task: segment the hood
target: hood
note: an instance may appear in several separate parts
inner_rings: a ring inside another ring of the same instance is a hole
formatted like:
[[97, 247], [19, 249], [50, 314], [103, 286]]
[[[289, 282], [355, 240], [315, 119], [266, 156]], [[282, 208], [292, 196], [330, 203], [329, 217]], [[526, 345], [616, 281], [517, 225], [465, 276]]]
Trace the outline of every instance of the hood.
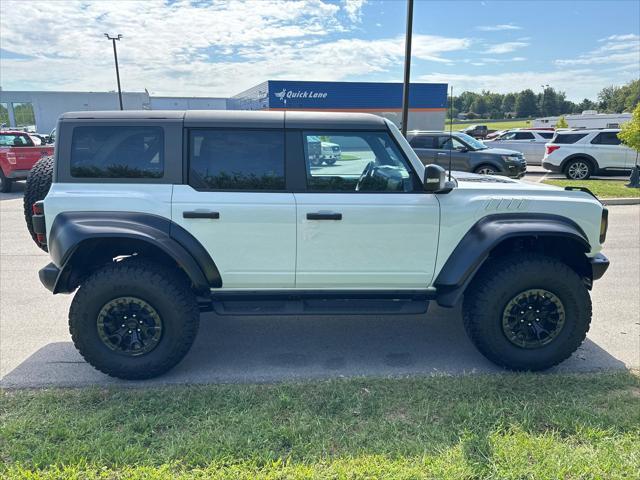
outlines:
[[508, 149], [491, 147], [487, 145], [489, 148], [477, 151], [477, 152], [485, 154], [487, 153], [495, 155], [509, 155], [507, 156], [513, 155], [522, 156], [522, 153], [517, 151]]
[[563, 188], [557, 186], [514, 179], [498, 175], [482, 175], [459, 171], [452, 171], [452, 175], [457, 180], [459, 188], [469, 188], [487, 190], [507, 190], [545, 192], [565, 192]]

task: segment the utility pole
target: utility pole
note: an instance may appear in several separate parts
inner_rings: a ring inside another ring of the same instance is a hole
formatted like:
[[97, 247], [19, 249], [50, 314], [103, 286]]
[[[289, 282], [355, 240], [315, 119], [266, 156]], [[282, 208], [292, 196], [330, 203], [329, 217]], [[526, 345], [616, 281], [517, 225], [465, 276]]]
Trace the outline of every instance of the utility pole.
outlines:
[[120, 40], [123, 36], [119, 34], [113, 37], [106, 33], [103, 35], [108, 39], [112, 41], [113, 47], [115, 65], [117, 81], [118, 91], [120, 110], [123, 110], [123, 106], [121, 86], [120, 79], [118, 61], [116, 44], [116, 40]]
[[409, 95], [410, 79], [411, 50], [412, 34], [413, 12], [413, 8], [414, 0], [407, 0], [407, 23], [406, 28], [405, 51], [404, 74], [402, 109], [402, 119], [401, 128], [402, 134], [406, 137], [407, 133], [408, 121]]

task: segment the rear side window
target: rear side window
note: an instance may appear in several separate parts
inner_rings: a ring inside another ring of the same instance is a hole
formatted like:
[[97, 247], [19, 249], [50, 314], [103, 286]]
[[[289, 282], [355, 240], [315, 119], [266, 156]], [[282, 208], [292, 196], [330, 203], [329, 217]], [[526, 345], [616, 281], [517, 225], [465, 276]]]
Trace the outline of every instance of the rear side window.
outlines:
[[600, 132], [591, 142], [592, 144], [611, 145], [620, 145], [621, 141], [618, 137], [616, 132]]
[[207, 190], [285, 190], [284, 131], [271, 129], [263, 130], [236, 129], [232, 130], [194, 129], [190, 131], [189, 158], [189, 184], [196, 189]]
[[553, 132], [538, 132], [538, 135], [545, 139], [552, 139], [554, 134]]
[[164, 173], [164, 136], [162, 127], [144, 126], [88, 126], [74, 128], [72, 140], [70, 169], [72, 177], [83, 178], [161, 178]]
[[426, 148], [430, 149], [437, 148], [436, 143], [437, 145], [437, 137], [431, 136], [417, 136], [411, 139], [410, 144], [413, 148]]
[[552, 143], [559, 144], [572, 144], [585, 137], [588, 133], [569, 133], [565, 134], [558, 134], [553, 138]]

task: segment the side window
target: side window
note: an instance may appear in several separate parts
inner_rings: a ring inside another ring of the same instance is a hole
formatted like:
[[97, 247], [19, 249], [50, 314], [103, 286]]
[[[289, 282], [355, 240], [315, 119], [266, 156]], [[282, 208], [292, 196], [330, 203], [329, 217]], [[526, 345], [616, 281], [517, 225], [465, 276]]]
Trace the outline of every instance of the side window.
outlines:
[[213, 190], [285, 190], [284, 130], [272, 129], [263, 130], [237, 129], [231, 130], [215, 129], [191, 129], [189, 136], [189, 184], [196, 189]]
[[398, 148], [386, 132], [344, 132], [303, 132], [303, 140], [307, 165], [307, 185], [309, 191], [354, 192], [410, 192], [415, 190], [416, 184], [414, 174]]
[[17, 134], [4, 134], [0, 136], [0, 145], [5, 146], [16, 147], [20, 147], [33, 146], [33, 143], [29, 137], [25, 135]]
[[438, 148], [444, 150], [450, 150], [448, 149], [458, 150], [468, 148], [464, 144], [454, 137], [448, 136], [440, 136], [439, 139], [439, 144]]
[[549, 139], [553, 138], [554, 133], [552, 132], [538, 132], [538, 135], [543, 138], [545, 139]]
[[434, 141], [437, 137], [421, 135], [422, 136], [417, 136], [411, 139], [410, 144], [413, 148], [422, 148], [431, 149], [435, 148]]
[[616, 132], [600, 132], [591, 142], [592, 144], [611, 145], [620, 145], [621, 141], [618, 137]]
[[532, 140], [535, 138], [534, 137], [533, 133], [529, 132], [516, 132], [515, 135], [514, 139], [517, 140]]
[[516, 135], [517, 132], [509, 132], [505, 134], [504, 134], [499, 138], [502, 140], [511, 140], [515, 139]]
[[72, 137], [70, 170], [73, 177], [82, 178], [162, 178], [164, 171], [164, 136], [162, 128], [150, 126], [88, 126], [74, 128]]

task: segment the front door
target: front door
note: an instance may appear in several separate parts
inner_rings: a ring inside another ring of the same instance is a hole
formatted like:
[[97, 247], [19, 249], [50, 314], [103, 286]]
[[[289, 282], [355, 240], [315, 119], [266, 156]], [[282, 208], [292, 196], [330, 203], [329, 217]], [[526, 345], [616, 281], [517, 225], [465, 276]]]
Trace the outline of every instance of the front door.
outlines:
[[189, 131], [189, 166], [188, 185], [174, 185], [172, 205], [172, 220], [189, 231], [208, 250], [221, 275], [224, 289], [291, 288], [295, 287], [296, 211], [294, 196], [285, 190], [284, 159], [284, 129], [219, 129], [193, 129]]
[[[302, 133], [306, 151], [307, 191], [295, 194], [297, 209], [298, 240], [296, 276], [296, 287], [300, 289], [314, 288], [341, 289], [424, 289], [430, 285], [434, 273], [439, 229], [439, 204], [434, 195], [423, 192], [420, 183], [406, 158], [387, 132], [310, 131]], [[340, 146], [341, 157], [334, 165], [314, 166], [308, 157], [310, 137], [317, 137]]]

